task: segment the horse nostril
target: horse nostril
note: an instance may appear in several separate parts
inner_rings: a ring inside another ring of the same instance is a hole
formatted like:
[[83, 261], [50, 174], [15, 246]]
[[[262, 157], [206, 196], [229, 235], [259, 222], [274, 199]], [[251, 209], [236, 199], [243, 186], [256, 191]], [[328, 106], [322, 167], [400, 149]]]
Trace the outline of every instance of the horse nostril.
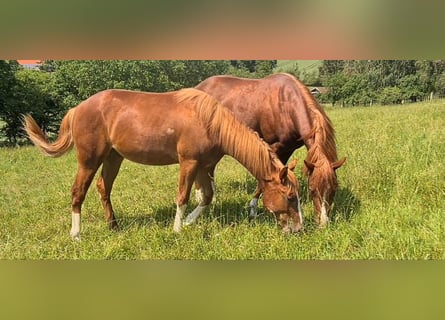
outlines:
[[301, 231], [302, 233], [303, 229], [303, 225], [301, 223], [297, 223], [299, 224], [293, 225], [291, 227], [291, 233], [299, 233]]
[[292, 228], [288, 227], [290, 226], [286, 226], [282, 228], [282, 232], [285, 234], [289, 234], [293, 233]]

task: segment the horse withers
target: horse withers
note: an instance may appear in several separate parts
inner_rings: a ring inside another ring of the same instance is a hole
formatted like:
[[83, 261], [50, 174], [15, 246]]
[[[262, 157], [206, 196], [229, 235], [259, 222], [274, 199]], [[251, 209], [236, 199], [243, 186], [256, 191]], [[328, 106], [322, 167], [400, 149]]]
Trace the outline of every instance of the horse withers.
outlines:
[[301, 229], [303, 221], [300, 206], [298, 182], [292, 170], [296, 164], [284, 166], [267, 144], [260, 139], [258, 135], [234, 118], [228, 110], [220, 106], [214, 98], [201, 91], [194, 89], [184, 89], [179, 91], [166, 93], [151, 93], [122, 90], [108, 90], [97, 93], [68, 111], [62, 121], [57, 139], [51, 144], [32, 117], [24, 116], [24, 128], [32, 142], [46, 155], [52, 157], [62, 156], [75, 145], [77, 154], [78, 170], [72, 189], [72, 226], [70, 234], [75, 240], [80, 238], [81, 207], [88, 189], [98, 168], [102, 165], [101, 173], [97, 181], [97, 186], [108, 223], [111, 228], [117, 228], [117, 223], [110, 199], [112, 186], [124, 158], [146, 165], [166, 165], [179, 163], [178, 191], [176, 200], [177, 206], [173, 230], [180, 233], [192, 185], [195, 181], [200, 187], [201, 199], [198, 205], [187, 217], [188, 223], [193, 222], [212, 200], [213, 194], [212, 182], [214, 166], [226, 154], [235, 158], [255, 176], [264, 195], [263, 205], [274, 214], [284, 232], [295, 232]]
[[[282, 73], [271, 75], [262, 79], [247, 79], [230, 76], [213, 76], [198, 84], [196, 88], [210, 94], [225, 107], [231, 111], [236, 118], [259, 134], [271, 147], [278, 156], [282, 163], [286, 163], [294, 151], [304, 145], [308, 151], [304, 164], [305, 173], [309, 176], [308, 188], [313, 201], [316, 222], [321, 226], [325, 226], [329, 220], [329, 215], [338, 184], [335, 170], [342, 166], [346, 159], [344, 158], [338, 160], [337, 155], [334, 129], [330, 120], [304, 84], [291, 75]], [[258, 188], [251, 202], [251, 216], [255, 216], [257, 211], [256, 207], [262, 190]]]

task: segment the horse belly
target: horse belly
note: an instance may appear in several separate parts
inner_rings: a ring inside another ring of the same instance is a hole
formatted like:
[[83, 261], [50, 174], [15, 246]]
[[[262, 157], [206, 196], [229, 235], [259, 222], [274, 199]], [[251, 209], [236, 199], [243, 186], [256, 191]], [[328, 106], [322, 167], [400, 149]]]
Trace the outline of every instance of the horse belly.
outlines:
[[158, 135], [145, 136], [141, 135], [132, 138], [132, 139], [124, 142], [120, 142], [113, 144], [113, 148], [125, 158], [131, 161], [148, 165], [166, 165], [178, 163], [178, 156], [176, 147], [177, 143], [175, 137], [165, 137]]

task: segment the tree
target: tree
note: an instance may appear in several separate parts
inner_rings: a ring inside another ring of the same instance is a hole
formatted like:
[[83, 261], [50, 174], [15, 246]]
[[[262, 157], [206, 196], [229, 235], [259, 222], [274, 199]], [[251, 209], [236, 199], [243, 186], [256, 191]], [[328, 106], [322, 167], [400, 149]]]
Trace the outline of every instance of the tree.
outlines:
[[337, 102], [342, 100], [343, 98], [344, 100], [344, 92], [343, 87], [347, 81], [346, 78], [343, 73], [336, 73], [326, 78], [325, 78], [324, 86], [328, 87], [327, 98], [332, 104], [333, 107]]
[[153, 92], [162, 92], [175, 90], [186, 87], [192, 87], [208, 77], [217, 74], [225, 73], [229, 67], [229, 63], [225, 61], [176, 60], [145, 60], [141, 61], [129, 60], [110, 60], [106, 61], [98, 60], [84, 61], [59, 61], [55, 63], [54, 89], [61, 103], [65, 109], [74, 106], [95, 93], [106, 89], [117, 88]]
[[228, 61], [214, 60], [177, 60], [173, 61], [161, 61], [161, 72], [166, 75], [171, 85], [171, 90], [188, 87], [193, 87], [210, 76], [220, 74], [226, 73], [230, 65]]
[[331, 76], [335, 74], [337, 74], [343, 72], [344, 68], [345, 62], [344, 60], [324, 60], [322, 64], [319, 68], [319, 73], [322, 80], [322, 81]]
[[254, 73], [255, 72], [256, 60], [230, 60], [230, 65], [236, 69], [247, 70], [247, 72], [252, 73]]
[[76, 105], [97, 92], [107, 89], [126, 89], [146, 91], [166, 91], [171, 88], [165, 75], [161, 71], [161, 63], [158, 61], [134, 61], [112, 60], [76, 60], [72, 61], [56, 61], [53, 81], [53, 86], [55, 94], [63, 109], [67, 109]]
[[372, 105], [377, 97], [375, 91], [369, 89], [367, 80], [364, 74], [356, 74], [348, 77], [346, 81], [341, 89], [341, 93], [345, 105], [350, 105], [354, 106], [361, 105]]
[[313, 86], [317, 86], [321, 85], [321, 82], [317, 72], [316, 70], [310, 72], [304, 71], [303, 72], [301, 78], [302, 81], [307, 85]]
[[276, 72], [283, 73], [287, 73], [291, 74], [297, 78], [300, 79], [301, 73], [300, 71], [298, 62], [294, 61], [293, 61], [291, 65], [285, 67], [281, 67], [274, 71]]
[[5, 109], [11, 97], [12, 93], [12, 88], [14, 87], [15, 83], [14, 69], [9, 61], [0, 60], [0, 116]]
[[[3, 100], [0, 113], [0, 118], [5, 123], [0, 132], [7, 137], [8, 141], [12, 144], [16, 144], [18, 140], [22, 135], [21, 124], [22, 114], [31, 114], [46, 132], [56, 132], [58, 123], [60, 118], [60, 109], [53, 98], [50, 85], [50, 73], [42, 72], [31, 70], [25, 70], [17, 67], [13, 64], [8, 67], [10, 72], [2, 72], [2, 87], [4, 89], [6, 82], [8, 86], [7, 90], [2, 90]], [[0, 69], [4, 71], [8, 69], [4, 62], [0, 64]], [[16, 72], [12, 72], [15, 68]]]
[[437, 76], [436, 80], [435, 85], [437, 92], [437, 94], [441, 95], [441, 96], [445, 95], [445, 72]]
[[4, 135], [8, 138], [9, 142], [14, 143], [16, 136], [11, 131], [11, 127], [10, 120], [14, 112], [18, 110], [18, 108], [14, 94], [15, 90], [17, 87], [17, 82], [15, 78], [15, 71], [18, 65], [15, 61], [10, 61], [0, 60], [0, 120], [4, 122], [3, 127], [0, 122], [0, 133]]
[[400, 88], [401, 92], [401, 96], [403, 100], [407, 100], [411, 102], [415, 102], [416, 101], [422, 96], [424, 92], [421, 90], [420, 79], [420, 78], [418, 74], [411, 74], [403, 77], [397, 81], [397, 86]]
[[257, 78], [261, 78], [269, 75], [273, 73], [273, 71], [277, 64], [277, 61], [275, 60], [259, 60], [261, 61], [256, 61], [255, 70], [256, 76]]
[[401, 89], [397, 87], [385, 87], [382, 91], [379, 97], [379, 102], [382, 104], [395, 104], [400, 103], [403, 97]]
[[228, 73], [235, 76], [249, 78], [260, 78], [264, 77], [273, 73], [273, 69], [277, 66], [277, 60], [231, 60], [229, 70], [228, 68]]
[[330, 98], [333, 104], [340, 100], [349, 105], [369, 104], [376, 100], [383, 101], [390, 103], [398, 103], [404, 100], [416, 101], [421, 97], [431, 92], [436, 86], [440, 67], [442, 64], [432, 61], [400, 60], [349, 60], [345, 61], [341, 60], [328, 61], [324, 61], [320, 69], [320, 74], [323, 85], [327, 86], [330, 91]]
[[434, 83], [434, 86], [436, 93], [442, 96], [445, 95], [445, 60], [438, 60], [434, 61], [436, 75]]

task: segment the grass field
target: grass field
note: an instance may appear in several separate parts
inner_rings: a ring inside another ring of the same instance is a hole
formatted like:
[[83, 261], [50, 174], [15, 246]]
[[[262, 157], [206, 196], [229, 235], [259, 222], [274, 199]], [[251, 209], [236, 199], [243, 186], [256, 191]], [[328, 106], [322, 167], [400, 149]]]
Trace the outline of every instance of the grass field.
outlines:
[[[196, 224], [188, 227], [179, 235], [172, 231], [177, 183], [177, 166], [157, 167], [143, 166], [124, 161], [113, 191], [114, 208], [122, 230], [110, 233], [103, 218], [103, 213], [95, 187], [91, 187], [84, 205], [82, 224], [82, 240], [74, 243], [69, 236], [71, 219], [70, 200], [70, 189], [76, 169], [74, 151], [62, 158], [52, 159], [42, 156], [35, 147], [0, 148], [0, 259], [444, 259], [445, 253], [445, 101], [399, 106], [336, 109], [326, 108], [336, 128], [339, 157], [347, 156], [347, 163], [337, 171], [340, 185], [335, 201], [332, 222], [327, 229], [316, 229], [312, 219], [312, 204], [306, 194], [307, 184], [300, 170], [307, 150], [300, 149], [292, 156], [300, 159], [297, 170], [303, 193], [302, 197], [306, 231], [293, 237], [280, 234], [273, 219], [266, 213], [253, 222], [248, 221], [248, 203], [256, 183], [246, 170], [231, 158], [224, 158], [216, 170], [217, 198]], [[193, 201], [187, 212], [194, 206]]]
[[308, 73], [313, 72], [315, 71], [318, 76], [318, 69], [321, 65], [322, 64], [322, 60], [279, 60], [277, 61], [277, 65], [275, 68], [275, 72], [289, 72], [289, 71], [294, 69], [296, 63], [297, 65], [298, 63], [298, 69], [301, 73], [302, 72], [304, 71]]

